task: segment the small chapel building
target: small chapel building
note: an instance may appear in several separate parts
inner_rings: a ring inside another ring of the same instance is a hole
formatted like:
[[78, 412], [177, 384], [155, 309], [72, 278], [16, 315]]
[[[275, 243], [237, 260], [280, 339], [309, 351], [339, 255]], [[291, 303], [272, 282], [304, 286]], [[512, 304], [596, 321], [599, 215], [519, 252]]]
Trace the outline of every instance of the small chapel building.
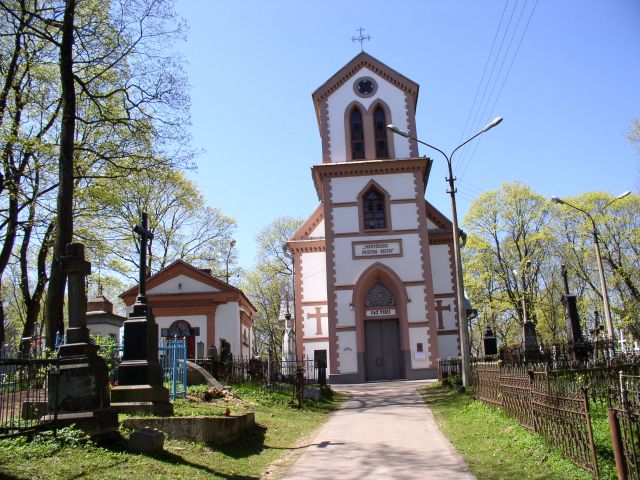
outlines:
[[435, 378], [438, 357], [459, 356], [459, 342], [451, 222], [424, 198], [432, 161], [419, 155], [417, 142], [406, 138], [392, 135], [385, 126], [392, 123], [416, 138], [415, 114], [419, 88], [416, 83], [363, 51], [343, 67], [312, 94], [322, 143], [322, 163], [312, 167], [312, 178], [320, 204], [288, 242], [294, 260], [296, 351], [298, 358], [309, 358], [326, 363], [330, 383], [350, 383], [379, 380]]
[[[213, 276], [209, 269], [199, 269], [181, 260], [177, 260], [157, 273], [148, 278], [146, 284], [147, 300], [152, 309], [159, 332], [159, 342], [166, 338], [185, 337], [187, 342], [187, 358], [205, 358], [210, 347], [215, 346], [220, 353], [222, 339], [229, 342], [234, 359], [247, 360], [251, 358], [253, 346], [253, 320], [256, 310], [241, 290]], [[138, 285], [119, 295], [128, 308], [132, 308], [138, 294]]]

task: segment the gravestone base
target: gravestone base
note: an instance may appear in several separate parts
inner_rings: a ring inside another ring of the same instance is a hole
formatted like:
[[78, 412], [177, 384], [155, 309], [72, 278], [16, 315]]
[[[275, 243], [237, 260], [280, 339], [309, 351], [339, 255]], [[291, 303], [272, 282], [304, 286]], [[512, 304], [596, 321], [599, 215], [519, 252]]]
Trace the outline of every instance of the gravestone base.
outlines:
[[169, 416], [173, 415], [173, 406], [169, 400], [169, 390], [163, 386], [141, 385], [125, 385], [114, 387], [111, 391], [111, 407], [119, 413], [134, 414], [141, 414], [159, 416]]
[[119, 413], [135, 413], [159, 416], [168, 416], [173, 415], [173, 406], [170, 402], [168, 389], [164, 387], [162, 368], [158, 360], [158, 327], [155, 321], [150, 307], [142, 304], [135, 304], [129, 318], [124, 323], [124, 352], [123, 359], [118, 369], [118, 386], [111, 390], [111, 406]]
[[74, 424], [92, 436], [102, 436], [117, 431], [118, 425], [117, 412], [110, 407], [108, 384], [108, 370], [105, 360], [97, 355], [97, 347], [88, 343], [81, 342], [68, 344], [60, 347], [59, 356], [59, 371], [50, 373], [49, 378], [49, 390], [48, 413], [42, 420], [55, 420], [58, 426], [66, 426]]

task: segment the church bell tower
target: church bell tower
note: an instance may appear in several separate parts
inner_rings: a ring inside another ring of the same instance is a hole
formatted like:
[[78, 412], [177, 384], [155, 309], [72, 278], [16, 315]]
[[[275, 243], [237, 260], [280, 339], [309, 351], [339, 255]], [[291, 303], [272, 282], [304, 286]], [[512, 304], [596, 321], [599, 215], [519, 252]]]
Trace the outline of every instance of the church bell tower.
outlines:
[[376, 380], [432, 378], [437, 374], [437, 357], [458, 356], [459, 346], [456, 318], [456, 302], [451, 229], [451, 222], [424, 199], [432, 160], [418, 155], [418, 146], [414, 140], [392, 135], [385, 126], [392, 123], [417, 138], [415, 115], [419, 87], [416, 83], [362, 51], [312, 94], [322, 143], [322, 162], [312, 167], [312, 177], [320, 205], [287, 243], [294, 255], [295, 287], [296, 351], [298, 357], [327, 363], [330, 383], [360, 382]]

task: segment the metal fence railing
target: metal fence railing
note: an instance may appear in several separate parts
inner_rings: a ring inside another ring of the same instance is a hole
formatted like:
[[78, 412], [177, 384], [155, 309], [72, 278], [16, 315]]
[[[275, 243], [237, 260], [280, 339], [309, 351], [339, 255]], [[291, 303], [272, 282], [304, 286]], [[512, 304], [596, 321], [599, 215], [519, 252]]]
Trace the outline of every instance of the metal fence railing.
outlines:
[[0, 437], [19, 435], [40, 429], [47, 429], [54, 428], [57, 419], [56, 402], [50, 401], [51, 397], [55, 397], [58, 392], [50, 392], [49, 386], [58, 382], [50, 382], [50, 376], [59, 373], [59, 364], [57, 358], [45, 359], [34, 359], [0, 358]]

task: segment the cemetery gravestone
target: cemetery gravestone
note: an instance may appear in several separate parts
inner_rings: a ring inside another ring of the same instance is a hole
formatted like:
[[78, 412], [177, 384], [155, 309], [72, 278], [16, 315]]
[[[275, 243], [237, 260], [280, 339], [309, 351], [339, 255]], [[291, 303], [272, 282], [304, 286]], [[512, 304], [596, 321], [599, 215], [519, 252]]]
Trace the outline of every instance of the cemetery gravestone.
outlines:
[[173, 406], [169, 400], [169, 391], [163, 384], [162, 368], [158, 360], [158, 326], [155, 321], [151, 308], [148, 304], [146, 294], [146, 255], [148, 241], [154, 237], [147, 227], [147, 214], [143, 212], [141, 225], [135, 227], [134, 232], [140, 235], [140, 257], [139, 288], [138, 297], [128, 318], [124, 323], [124, 348], [122, 361], [118, 369], [118, 386], [111, 389], [111, 398], [112, 406], [120, 413], [143, 413], [164, 416], [173, 415]]
[[89, 343], [89, 335], [86, 323], [86, 311], [87, 301], [85, 289], [85, 276], [90, 273], [90, 263], [84, 259], [84, 244], [67, 244], [66, 256], [61, 259], [68, 279], [68, 317], [69, 327], [66, 334], [66, 343], [59, 348], [59, 371], [51, 373], [49, 379], [49, 414], [45, 416], [45, 421], [55, 417], [59, 425], [75, 424], [91, 435], [101, 435], [113, 432], [117, 429], [117, 413], [110, 407], [108, 387], [108, 370], [105, 360], [97, 354], [98, 347]]

